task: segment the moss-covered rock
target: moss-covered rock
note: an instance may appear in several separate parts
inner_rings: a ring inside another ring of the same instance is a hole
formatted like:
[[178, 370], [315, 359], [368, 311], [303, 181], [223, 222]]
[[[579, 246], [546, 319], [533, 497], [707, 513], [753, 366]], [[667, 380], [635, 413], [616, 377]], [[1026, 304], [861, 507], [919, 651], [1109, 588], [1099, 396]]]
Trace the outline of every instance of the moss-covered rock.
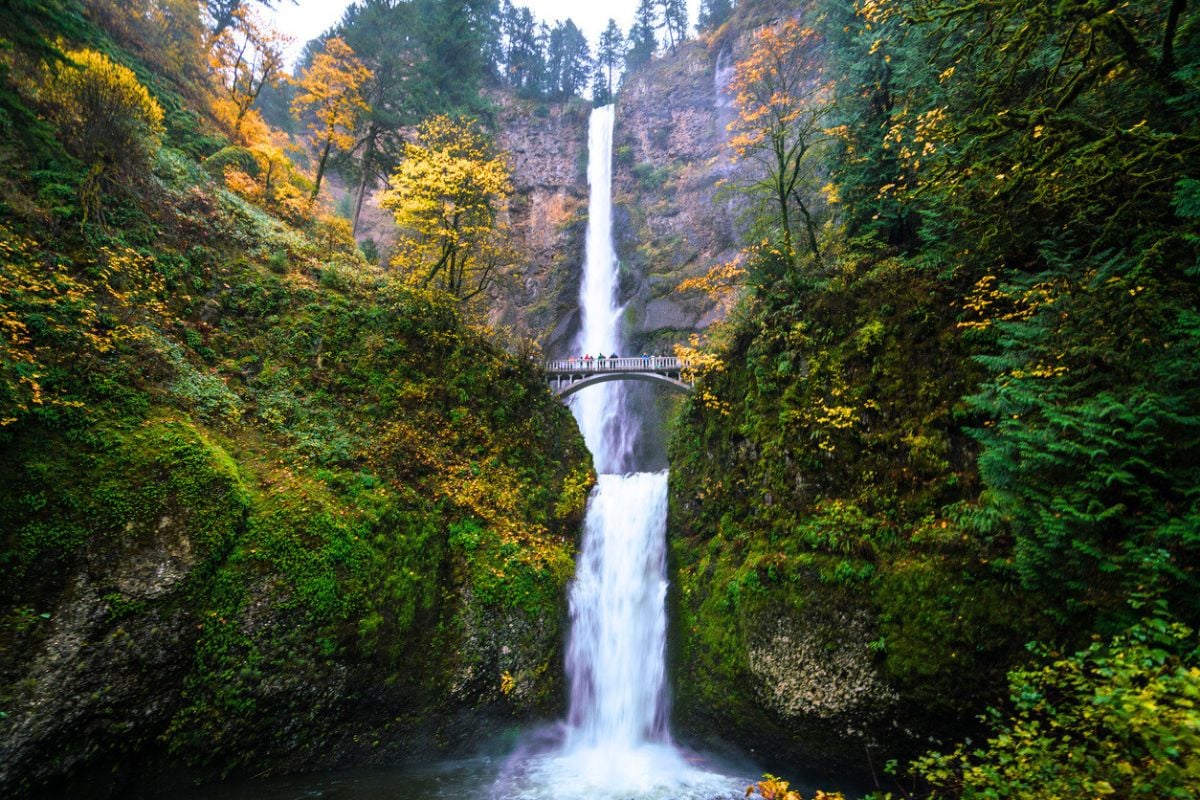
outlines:
[[0, 347], [0, 688], [0, 796], [125, 796], [169, 770], [203, 780], [234, 773], [273, 773], [453, 752], [524, 719], [554, 715], [564, 696], [561, 673], [565, 588], [593, 469], [571, 414], [549, 392], [537, 364], [462, 312], [450, 298], [408, 289], [368, 262], [326, 221], [293, 228], [215, 184], [182, 147], [195, 135], [174, 118], [152, 176], [103, 198], [104, 220], [85, 219], [57, 186], [81, 180], [84, 172], [46, 137], [1, 158], [0, 323], [7, 333]]
[[732, 736], [772, 760], [863, 769], [918, 748], [923, 738], [968, 732], [982, 707], [1002, 695], [1005, 673], [1037, 630], [1036, 599], [1012, 595], [996, 544], [971, 537], [959, 519], [978, 486], [959, 400], [973, 376], [947, 295], [961, 278], [901, 258], [845, 258], [836, 272], [785, 292], [764, 292], [716, 337], [724, 368], [708, 372], [679, 415], [671, 444], [672, 532], [681, 619], [677, 662], [678, 709], [685, 734]]

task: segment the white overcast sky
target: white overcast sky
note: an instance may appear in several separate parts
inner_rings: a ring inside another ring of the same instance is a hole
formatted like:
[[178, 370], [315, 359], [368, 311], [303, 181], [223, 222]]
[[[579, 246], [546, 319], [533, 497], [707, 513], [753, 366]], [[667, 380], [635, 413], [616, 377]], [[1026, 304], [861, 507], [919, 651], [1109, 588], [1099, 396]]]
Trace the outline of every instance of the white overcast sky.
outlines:
[[[611, 17], [626, 33], [631, 25], [638, 0], [514, 0], [514, 5], [529, 7], [538, 18], [550, 24], [570, 18], [584, 33], [594, 48], [600, 34]], [[351, 0], [299, 0], [294, 4], [286, 0], [279, 0], [272, 15], [276, 27], [294, 40], [288, 51], [289, 65], [294, 64], [306, 42], [314, 38], [336, 23]], [[694, 27], [700, 0], [688, 0], [690, 26]]]

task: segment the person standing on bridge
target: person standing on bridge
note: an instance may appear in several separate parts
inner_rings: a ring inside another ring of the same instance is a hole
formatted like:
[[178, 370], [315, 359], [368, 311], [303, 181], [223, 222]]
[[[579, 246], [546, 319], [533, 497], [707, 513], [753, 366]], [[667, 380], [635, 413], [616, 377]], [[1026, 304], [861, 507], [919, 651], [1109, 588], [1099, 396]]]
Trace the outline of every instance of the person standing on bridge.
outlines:
[[597, 364], [600, 369], [604, 369], [605, 365], [606, 358], [602, 351], [597, 357]]

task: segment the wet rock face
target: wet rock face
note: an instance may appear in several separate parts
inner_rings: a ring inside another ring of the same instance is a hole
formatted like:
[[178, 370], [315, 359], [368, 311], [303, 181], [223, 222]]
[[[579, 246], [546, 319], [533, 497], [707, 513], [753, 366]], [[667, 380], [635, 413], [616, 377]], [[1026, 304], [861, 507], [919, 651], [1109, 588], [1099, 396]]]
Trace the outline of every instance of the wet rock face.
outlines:
[[546, 674], [556, 672], [562, 662], [562, 643], [566, 636], [560, 622], [567, 618], [564, 605], [559, 616], [535, 615], [513, 608], [500, 609], [475, 602], [469, 589], [465, 587], [460, 594], [463, 629], [449, 677], [448, 693], [455, 704], [481, 706], [509, 703], [519, 707], [540, 709], [549, 716], [561, 711], [561, 697], [552, 693], [562, 687], [545, 679]]
[[811, 620], [779, 619], [758, 634], [748, 647], [748, 669], [756, 679], [755, 692], [764, 705], [785, 721], [831, 721], [840, 718], [874, 715], [897, 700], [897, 694], [881, 681], [869, 657], [869, 620], [865, 612], [844, 612], [836, 617]]
[[152, 599], [168, 593], [186, 579], [197, 562], [197, 557], [183, 522], [179, 517], [164, 514], [153, 524], [151, 535], [140, 542], [136, 540], [126, 545], [113, 574], [115, 584], [124, 595], [141, 599]]
[[514, 275], [494, 292], [489, 322], [538, 341], [550, 352], [566, 352], [574, 328], [558, 324], [572, 315], [576, 307], [585, 239], [588, 192], [586, 172], [589, 105], [581, 100], [562, 105], [538, 104], [504, 95], [493, 98], [499, 107], [497, 122], [497, 145], [508, 154], [513, 176], [514, 193], [507, 210], [507, 222], [512, 232], [511, 244], [520, 259]]
[[764, 614], [747, 643], [745, 667], [752, 678], [752, 695], [775, 734], [758, 745], [763, 754], [855, 770], [863, 768], [863, 754], [878, 745], [900, 698], [884, 680], [868, 644], [874, 637], [871, 617], [865, 609], [848, 607], [829, 608], [818, 602], [817, 608], [797, 616], [787, 614], [769, 619]]
[[[56, 787], [74, 796], [106, 796], [109, 782], [118, 779], [106, 763], [97, 767], [107, 753], [153, 747], [154, 734], [164, 728], [179, 704], [178, 686], [191, 663], [196, 634], [193, 616], [176, 603], [197, 560], [184, 526], [168, 514], [155, 521], [152, 534], [115, 545], [93, 547], [61, 590], [44, 623], [45, 636], [23, 654], [20, 680], [11, 685], [4, 704], [10, 715], [0, 727], [0, 797], [19, 787]], [[117, 602], [141, 605], [137, 613], [127, 613]]]
[[721, 187], [736, 174], [727, 145], [730, 102], [727, 89], [730, 46], [696, 40], [683, 43], [674, 54], [667, 54], [627, 78], [619, 97], [614, 142], [614, 196], [617, 250], [623, 269], [627, 271], [627, 333], [637, 349], [663, 349], [716, 321], [720, 312], [713, 300], [700, 293], [679, 293], [676, 288], [683, 279], [699, 276], [736, 255], [739, 237], [735, 222], [739, 205], [721, 195]]

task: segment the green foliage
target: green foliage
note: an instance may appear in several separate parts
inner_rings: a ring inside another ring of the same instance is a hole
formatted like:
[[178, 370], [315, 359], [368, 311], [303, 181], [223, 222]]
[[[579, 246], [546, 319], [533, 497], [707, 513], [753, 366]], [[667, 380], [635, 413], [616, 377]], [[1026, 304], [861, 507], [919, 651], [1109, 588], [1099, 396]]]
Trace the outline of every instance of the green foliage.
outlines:
[[[117, 650], [126, 633], [166, 624], [177, 637], [169, 671], [153, 678], [167, 688], [151, 714], [104, 709], [123, 735], [88, 743], [86, 752], [118, 762], [156, 737], [170, 759], [213, 774], [269, 762], [279, 746], [295, 757], [325, 752], [344, 694], [304, 694], [353, 674], [391, 694], [369, 725], [409, 731], [450, 703], [491, 702], [500, 688], [471, 686], [470, 699], [446, 700], [464, 639], [483, 618], [531, 622], [530, 631], [508, 640], [523, 656], [541, 639], [555, 641], [576, 526], [592, 481], [589, 459], [568, 411], [552, 397], [527, 358], [503, 352], [486, 331], [469, 327], [453, 302], [405, 287], [365, 260], [336, 224], [298, 230], [211, 180], [231, 167], [250, 174], [265, 163], [246, 150], [213, 146], [170, 93], [166, 146], [144, 164], [138, 193], [99, 182], [108, 224], [83, 219], [74, 196], [84, 172], [53, 142], [34, 154], [11, 152], [0, 163], [6, 221], [0, 233], [0, 426], [0, 696], [6, 704], [52, 627], [45, 616], [82, 574], [105, 601], [91, 631]], [[556, 697], [553, 673], [532, 675], [507, 702], [546, 710]], [[484, 539], [468, 551], [455, 534], [465, 520], [478, 521]], [[152, 581], [127, 565], [169, 563]], [[79, 743], [67, 740], [46, 745], [66, 752]]]
[[961, 746], [947, 754], [929, 754], [913, 764], [915, 773], [931, 785], [934, 797], [1041, 799], [1047, 797], [1191, 798], [1200, 791], [1200, 654], [1191, 628], [1158, 615], [1111, 639], [1094, 641], [1087, 649], [1066, 657], [1039, 649], [1042, 664], [1015, 671], [1010, 676], [1011, 713], [991, 712], [992, 733], [980, 747]]
[[[73, 0], [12, 0], [0, 7], [0, 53], [10, 54], [15, 51], [39, 64], [64, 64], [68, 59], [57, 42], [61, 37], [78, 37], [85, 29], [79, 4]], [[0, 59], [0, 130], [7, 136], [16, 138], [34, 149], [51, 145], [52, 137], [44, 122], [38, 118], [29, 101], [14, 84], [11, 58]]]
[[721, 27], [731, 16], [733, 8], [732, 0], [701, 0], [697, 26], [700, 31], [712, 31]]
[[635, 13], [635, 20], [626, 37], [627, 47], [625, 54], [625, 63], [626, 69], [632, 70], [650, 61], [658, 47], [657, 29], [659, 24], [655, 0], [639, 0]]
[[633, 165], [632, 171], [634, 176], [643, 190], [650, 191], [656, 191], [662, 188], [667, 181], [673, 174], [669, 166], [657, 167], [647, 161]]
[[149, 419], [133, 430], [111, 427], [76, 430], [69, 437], [31, 430], [19, 436], [5, 450], [6, 473], [10, 476], [0, 506], [8, 524], [0, 555], [0, 570], [14, 590], [30, 575], [49, 576], [73, 563], [82, 546], [137, 549], [163, 531], [186, 531], [190, 550], [198, 561], [223, 557], [240, 530], [248, 501], [236, 467], [228, 455], [196, 428], [183, 420], [162, 417]]
[[[806, 565], [827, 586], [857, 586], [870, 599], [878, 635], [870, 647], [916, 728], [961, 736], [954, 723], [996, 697], [1004, 672], [1025, 659], [1019, 645], [1033, 637], [1073, 647], [1131, 624], [1130, 597], [1164, 598], [1188, 626], [1197, 622], [1197, 423], [1199, 419], [1196, 155], [1200, 151], [1195, 8], [1169, 1], [1128, 4], [874, 0], [825, 6], [805, 18], [830, 46], [821, 53], [837, 78], [825, 133], [839, 149], [821, 168], [836, 226], [821, 229], [821, 269], [792, 275], [778, 253], [751, 247], [744, 264], [753, 286], [708, 348], [717, 359], [682, 412], [672, 445], [672, 506], [681, 589], [688, 681], [720, 675], [698, 700], [723, 726], [755, 713], [754, 703], [720, 688], [746, 675], [746, 610], [781, 613], [815, 597], [810, 586], [763, 596], [764, 578]], [[1095, 780], [1028, 796], [1093, 796], [1119, 785], [1106, 775]], [[1049, 764], [1067, 755], [1053, 738], [1022, 739]], [[1129, 740], [1106, 741], [1114, 759], [1134, 763]], [[762, 239], [786, 239], [779, 222], [763, 221]], [[1000, 778], [972, 796], [1010, 796]]]
[[1166, 270], [1128, 264], [1114, 257], [1095, 270], [1081, 271], [1079, 258], [1030, 279], [1019, 279], [1002, 294], [1020, 310], [1013, 318], [995, 323], [999, 355], [981, 359], [995, 374], [970, 401], [990, 418], [975, 435], [981, 443], [980, 472], [987, 485], [986, 513], [1008, 521], [1014, 540], [1014, 564], [1023, 584], [1057, 596], [1059, 613], [1120, 608], [1123, 598], [1143, 590], [1170, 597], [1192, 610], [1199, 585], [1190, 567], [1200, 551], [1200, 459], [1200, 364], [1196, 359], [1200, 337], [1194, 314], [1179, 307], [1179, 301], [1195, 293], [1195, 287]]
[[229, 146], [223, 148], [210, 156], [203, 161], [203, 167], [212, 176], [218, 178], [223, 175], [227, 167], [233, 167], [253, 177], [257, 177], [260, 171], [260, 164], [250, 149], [242, 146]]

